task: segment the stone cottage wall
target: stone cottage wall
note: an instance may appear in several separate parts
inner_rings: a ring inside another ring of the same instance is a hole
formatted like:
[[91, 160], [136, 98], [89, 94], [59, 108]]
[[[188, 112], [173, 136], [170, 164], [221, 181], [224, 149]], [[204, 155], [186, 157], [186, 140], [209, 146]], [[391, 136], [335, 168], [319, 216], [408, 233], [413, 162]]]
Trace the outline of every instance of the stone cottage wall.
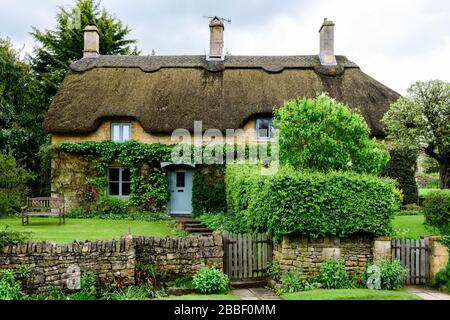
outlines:
[[371, 263], [373, 259], [374, 238], [367, 236], [355, 236], [343, 239], [334, 237], [328, 237], [314, 238], [303, 236], [284, 236], [281, 242], [274, 244], [273, 256], [280, 264], [282, 271], [290, 271], [299, 268], [303, 270], [303, 274], [309, 276], [318, 272], [322, 262], [332, 257], [344, 259], [347, 272], [352, 273], [355, 271], [362, 271], [366, 263]]
[[222, 236], [219, 232], [209, 236], [189, 236], [181, 238], [140, 237], [135, 238], [136, 260], [148, 263], [155, 265], [159, 271], [166, 272], [169, 277], [174, 277], [178, 275], [192, 275], [199, 269], [204, 266], [215, 266], [216, 268], [223, 269], [223, 247]]
[[68, 244], [58, 244], [46, 242], [29, 242], [24, 244], [10, 245], [0, 249], [0, 269], [15, 269], [21, 266], [31, 267], [31, 276], [24, 282], [24, 290], [28, 292], [48, 292], [54, 288], [64, 290], [73, 288], [67, 283], [74, 278], [74, 272], [80, 275], [88, 272], [92, 272], [100, 284], [110, 284], [131, 285], [135, 283], [135, 267], [137, 262], [144, 262], [154, 264], [158, 271], [165, 272], [172, 278], [181, 275], [192, 275], [203, 266], [214, 266], [219, 269], [223, 269], [223, 251], [222, 236], [218, 233], [208, 236], [189, 236], [181, 238], [141, 237], [123, 237], [119, 240], [75, 242]]
[[31, 267], [31, 275], [24, 284], [24, 289], [28, 292], [49, 292], [52, 288], [61, 289], [68, 289], [67, 281], [73, 278], [74, 273], [92, 272], [101, 284], [117, 282], [129, 285], [134, 283], [135, 253], [132, 237], [118, 240], [90, 242], [75, 242], [68, 244], [59, 244], [44, 242], [30, 242], [23, 244], [6, 246], [0, 250], [0, 269], [15, 269], [20, 266], [26, 266]]

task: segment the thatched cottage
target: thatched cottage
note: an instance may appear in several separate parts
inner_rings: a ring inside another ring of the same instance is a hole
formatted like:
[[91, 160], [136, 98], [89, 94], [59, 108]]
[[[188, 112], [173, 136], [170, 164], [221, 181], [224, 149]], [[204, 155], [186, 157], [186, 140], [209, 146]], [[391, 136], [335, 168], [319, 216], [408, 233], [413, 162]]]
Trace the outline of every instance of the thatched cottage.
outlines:
[[[362, 113], [373, 135], [381, 138], [386, 136], [380, 121], [390, 104], [400, 96], [394, 91], [362, 72], [358, 65], [345, 57], [334, 55], [334, 24], [325, 18], [320, 30], [320, 53], [313, 55], [283, 56], [243, 56], [225, 55], [223, 51], [223, 39], [224, 23], [215, 17], [209, 24], [211, 33], [209, 54], [190, 56], [109, 56], [99, 55], [99, 36], [96, 27], [86, 27], [84, 57], [72, 64], [51, 104], [44, 123], [45, 130], [51, 134], [53, 144], [111, 140], [118, 142], [133, 140], [149, 144], [159, 143], [168, 144], [173, 143], [170, 138], [173, 131], [178, 128], [194, 130], [194, 121], [202, 121], [203, 131], [212, 128], [221, 130], [243, 128], [248, 143], [256, 143], [270, 139], [271, 116], [274, 109], [288, 99], [299, 97], [313, 97], [322, 91]], [[172, 165], [165, 163], [172, 193], [169, 208], [172, 214], [188, 214], [192, 212], [192, 181], [196, 168]], [[80, 168], [70, 164], [67, 157], [53, 160], [53, 169], [57, 164], [65, 174], [52, 174], [52, 193], [76, 200], [71, 180], [81, 179], [78, 175]], [[108, 178], [107, 193], [112, 196], [126, 197], [131, 193], [128, 169], [112, 163]], [[67, 187], [62, 188], [62, 179]]]

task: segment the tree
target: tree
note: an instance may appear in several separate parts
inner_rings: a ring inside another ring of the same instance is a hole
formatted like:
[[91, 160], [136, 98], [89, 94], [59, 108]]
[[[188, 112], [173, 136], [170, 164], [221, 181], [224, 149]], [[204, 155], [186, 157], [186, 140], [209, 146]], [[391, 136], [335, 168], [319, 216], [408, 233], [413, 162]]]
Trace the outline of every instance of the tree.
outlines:
[[17, 212], [22, 204], [27, 191], [26, 183], [33, 179], [33, 175], [27, 170], [18, 164], [13, 156], [11, 151], [0, 152], [0, 214], [7, 214]]
[[356, 172], [379, 173], [381, 169], [389, 160], [389, 154], [384, 145], [369, 137], [370, 131], [363, 117], [359, 114], [350, 110], [347, 106], [325, 95], [321, 95], [314, 99], [289, 100], [275, 112], [275, 127], [279, 128], [280, 150], [280, 162], [299, 168], [309, 168], [323, 171], [332, 170], [351, 170]]
[[439, 80], [425, 82], [417, 82], [411, 86], [407, 91], [407, 95], [398, 99], [390, 108], [383, 118], [385, 124], [390, 138], [403, 145], [421, 149], [429, 156], [437, 160], [439, 164], [440, 186], [441, 190], [450, 188], [450, 84]]
[[46, 94], [49, 103], [55, 93], [65, 73], [73, 61], [80, 59], [83, 55], [84, 38], [83, 33], [84, 28], [89, 25], [95, 25], [98, 29], [100, 36], [100, 54], [123, 55], [138, 54], [137, 48], [131, 46], [137, 42], [132, 39], [127, 38], [131, 30], [118, 19], [109, 14], [105, 9], [99, 10], [100, 2], [93, 0], [77, 0], [74, 6], [69, 9], [65, 9], [60, 7], [56, 17], [57, 25], [55, 30], [49, 30], [41, 31], [34, 27], [32, 34], [35, 39], [40, 45], [34, 49], [34, 55], [31, 59], [32, 63], [32, 67], [38, 77], [46, 85]]
[[[45, 99], [42, 93], [42, 87], [40, 83], [34, 76], [31, 69], [26, 61], [22, 60], [18, 51], [14, 50], [8, 39], [0, 39], [0, 150], [10, 149], [15, 151], [12, 153], [20, 165], [37, 174], [44, 171], [45, 164], [40, 157], [40, 146], [48, 142], [48, 135], [43, 131], [42, 124], [46, 110]], [[46, 184], [45, 179], [46, 175], [41, 175], [39, 180], [34, 181], [38, 184], [35, 189], [41, 189], [41, 186]]]

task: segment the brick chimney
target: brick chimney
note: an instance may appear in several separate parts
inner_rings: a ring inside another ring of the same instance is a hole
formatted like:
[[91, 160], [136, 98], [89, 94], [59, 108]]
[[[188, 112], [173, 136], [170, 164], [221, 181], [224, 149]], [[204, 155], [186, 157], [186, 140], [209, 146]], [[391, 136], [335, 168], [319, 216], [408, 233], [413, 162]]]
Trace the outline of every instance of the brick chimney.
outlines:
[[95, 57], [99, 56], [99, 35], [98, 30], [96, 26], [87, 26], [84, 30], [84, 44], [83, 57]]
[[216, 60], [224, 60], [223, 49], [223, 37], [224, 25], [222, 20], [215, 16], [209, 23], [210, 31], [210, 50], [207, 59]]
[[321, 27], [319, 31], [320, 35], [320, 52], [319, 56], [321, 64], [327, 66], [335, 65], [337, 64], [334, 53], [334, 25], [335, 25], [332, 21], [325, 18]]

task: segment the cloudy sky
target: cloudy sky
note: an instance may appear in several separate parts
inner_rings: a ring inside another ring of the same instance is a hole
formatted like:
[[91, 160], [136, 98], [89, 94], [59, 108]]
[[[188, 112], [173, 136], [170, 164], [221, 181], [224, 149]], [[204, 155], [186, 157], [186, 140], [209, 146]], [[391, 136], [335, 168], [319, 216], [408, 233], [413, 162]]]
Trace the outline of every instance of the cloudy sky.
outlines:
[[[204, 54], [208, 49], [209, 34], [208, 21], [203, 16], [215, 15], [231, 19], [232, 23], [225, 26], [225, 50], [235, 55], [289, 55], [318, 53], [319, 43], [318, 30], [325, 16], [335, 22], [335, 53], [345, 55], [360, 66], [363, 71], [402, 94], [411, 83], [418, 80], [441, 79], [450, 82], [450, 0], [381, 0], [373, 1], [351, 0], [318, 0], [314, 1], [292, 0], [220, 0], [119, 0], [102, 0], [102, 6], [132, 28], [132, 37], [138, 40], [138, 46], [144, 55], [155, 49], [156, 54]], [[16, 1], [0, 0], [0, 37], [9, 37], [17, 49], [23, 48], [23, 52], [31, 52], [35, 44], [29, 34], [32, 26], [42, 29], [54, 28], [57, 7], [71, 5], [75, 0], [20, 0]]]

